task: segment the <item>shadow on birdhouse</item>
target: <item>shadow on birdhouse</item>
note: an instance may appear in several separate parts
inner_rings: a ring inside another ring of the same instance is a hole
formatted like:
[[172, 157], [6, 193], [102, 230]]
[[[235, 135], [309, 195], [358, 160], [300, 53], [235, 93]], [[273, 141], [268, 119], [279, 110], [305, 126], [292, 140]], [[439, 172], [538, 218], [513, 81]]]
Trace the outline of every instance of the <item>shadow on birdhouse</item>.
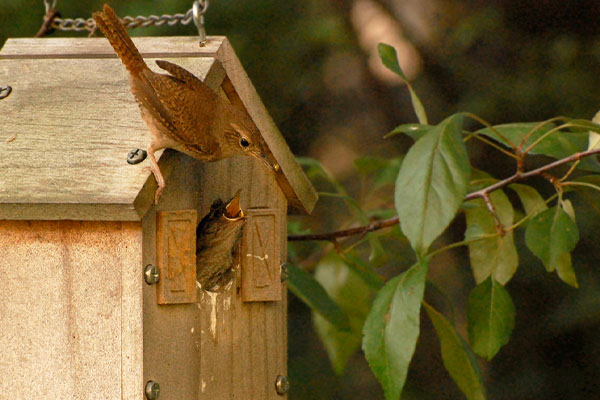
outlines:
[[216, 200], [211, 206], [209, 213], [201, 220], [196, 231], [196, 279], [202, 289], [212, 291], [223, 292], [234, 276], [233, 270], [234, 260], [239, 254], [239, 243], [245, 222], [245, 217], [240, 205], [240, 189], [227, 203], [220, 199]]
[[[157, 151], [156, 158], [167, 185], [158, 204], [153, 204], [157, 183], [147, 168], [149, 160], [129, 165], [126, 155], [136, 149], [149, 149], [151, 137], [131, 93], [128, 74], [105, 38], [8, 39], [0, 52], [0, 86], [11, 86], [10, 95], [0, 99], [0, 287], [6, 295], [0, 314], [2, 358], [0, 374], [10, 385], [3, 387], [2, 397], [13, 399], [35, 398], [41, 392], [52, 398], [140, 399], [147, 381], [160, 384], [160, 399], [194, 400], [235, 398], [278, 399], [275, 387], [276, 378], [287, 374], [287, 290], [281, 279], [281, 264], [286, 258], [286, 220], [288, 212], [310, 212], [318, 197], [261, 101], [226, 37], [212, 36], [202, 48], [195, 37], [133, 37], [133, 42], [150, 68], [158, 71], [154, 59], [167, 60], [193, 73], [217, 95], [247, 116], [260, 134], [266, 156], [278, 168], [267, 169], [261, 161], [251, 157], [234, 157], [214, 162], [204, 162], [172, 149]], [[207, 287], [218, 293], [197, 288], [196, 277]], [[239, 195], [227, 203], [214, 199], [228, 199], [240, 188]], [[212, 265], [222, 273], [207, 273]]]

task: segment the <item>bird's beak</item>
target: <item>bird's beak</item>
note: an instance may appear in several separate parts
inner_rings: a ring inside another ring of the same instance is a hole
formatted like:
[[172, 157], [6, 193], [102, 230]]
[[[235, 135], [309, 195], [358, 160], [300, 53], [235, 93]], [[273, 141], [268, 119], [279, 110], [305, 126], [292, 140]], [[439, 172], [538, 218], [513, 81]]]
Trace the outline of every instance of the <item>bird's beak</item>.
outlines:
[[240, 188], [234, 196], [226, 206], [226, 210], [224, 214], [225, 217], [230, 220], [237, 220], [244, 217], [244, 213], [240, 205], [240, 198], [241, 190]]
[[268, 169], [278, 172], [279, 170], [279, 166], [277, 163], [273, 164], [271, 164], [267, 155], [265, 151], [263, 150], [259, 153], [260, 152], [252, 153], [252, 154], [264, 164], [266, 165]]

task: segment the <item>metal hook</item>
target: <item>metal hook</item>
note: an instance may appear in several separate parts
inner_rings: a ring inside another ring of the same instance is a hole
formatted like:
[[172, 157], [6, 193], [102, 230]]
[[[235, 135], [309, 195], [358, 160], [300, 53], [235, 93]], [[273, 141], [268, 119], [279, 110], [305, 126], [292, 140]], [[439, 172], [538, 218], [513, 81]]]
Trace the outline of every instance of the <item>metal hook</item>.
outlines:
[[4, 86], [0, 86], [0, 99], [4, 99], [4, 98], [8, 97], [12, 90], [11, 86], [6, 85]]
[[50, 9], [56, 9], [57, 1], [59, 0], [53, 0], [52, 3], [53, 4], [50, 4], [50, 0], [44, 0], [45, 8], [47, 14]]
[[205, 46], [207, 41], [205, 28], [204, 25], [204, 14], [208, 7], [208, 0], [205, 0], [202, 5], [199, 0], [195, 0], [193, 4], [193, 19], [195, 24], [197, 28], [200, 39], [200, 46]]

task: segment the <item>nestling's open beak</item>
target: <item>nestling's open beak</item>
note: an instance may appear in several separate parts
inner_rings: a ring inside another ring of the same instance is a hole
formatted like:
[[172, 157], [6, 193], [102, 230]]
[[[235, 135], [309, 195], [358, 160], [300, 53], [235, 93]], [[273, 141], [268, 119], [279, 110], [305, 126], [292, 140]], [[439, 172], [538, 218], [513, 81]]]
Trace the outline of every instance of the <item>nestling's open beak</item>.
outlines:
[[233, 220], [237, 220], [244, 217], [244, 213], [240, 205], [240, 199], [241, 189], [239, 189], [234, 196], [226, 206], [226, 209], [224, 215], [226, 219]]

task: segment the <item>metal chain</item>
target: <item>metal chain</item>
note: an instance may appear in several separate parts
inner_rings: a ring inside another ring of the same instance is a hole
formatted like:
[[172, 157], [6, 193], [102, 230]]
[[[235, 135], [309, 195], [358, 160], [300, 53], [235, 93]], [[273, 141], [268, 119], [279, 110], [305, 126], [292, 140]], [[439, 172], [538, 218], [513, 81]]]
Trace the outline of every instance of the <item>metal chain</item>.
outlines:
[[[143, 16], [132, 17], [128, 16], [123, 17], [122, 20], [127, 29], [133, 29], [138, 27], [159, 26], [166, 24], [172, 26], [178, 23], [184, 25], [188, 25], [191, 21], [195, 22], [198, 28], [200, 36], [203, 36], [204, 27], [203, 26], [203, 16], [209, 5], [209, 0], [195, 0], [193, 9], [192, 7], [184, 14], [179, 13], [174, 15], [164, 14], [160, 16], [152, 15], [147, 17]], [[96, 27], [95, 21], [91, 18], [86, 19], [82, 18], [65, 18], [55, 17], [50, 24], [50, 28], [66, 31], [81, 31], [86, 30], [93, 34]], [[56, 9], [57, 0], [44, 0], [46, 14]], [[205, 40], [204, 36], [201, 40]]]

